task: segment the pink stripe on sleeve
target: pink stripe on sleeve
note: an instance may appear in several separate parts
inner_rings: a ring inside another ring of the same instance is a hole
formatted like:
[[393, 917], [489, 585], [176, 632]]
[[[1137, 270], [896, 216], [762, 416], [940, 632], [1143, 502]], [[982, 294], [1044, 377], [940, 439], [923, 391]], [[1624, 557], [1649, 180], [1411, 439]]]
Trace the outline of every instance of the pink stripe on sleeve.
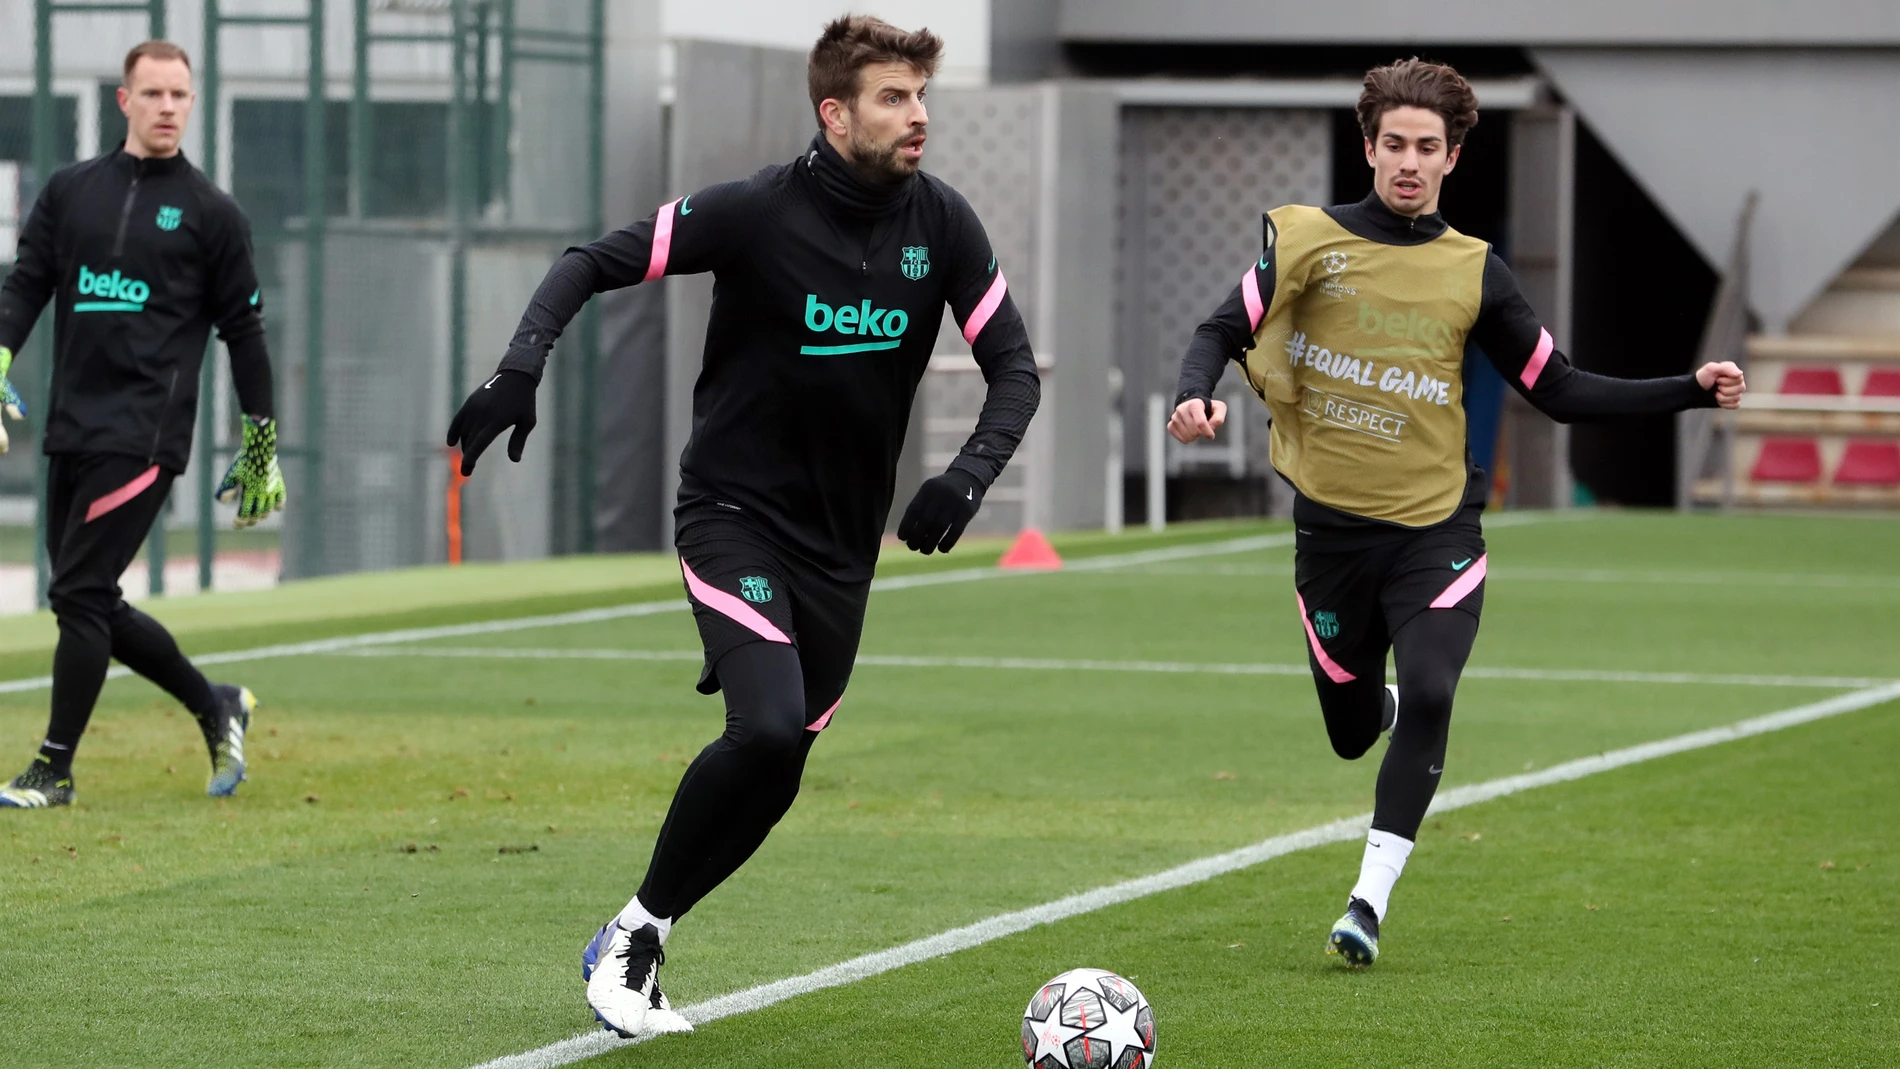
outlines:
[[1554, 342], [1547, 329], [1540, 328], [1540, 338], [1537, 346], [1524, 368], [1520, 378], [1526, 390], [1533, 388], [1554, 349]]
[[963, 335], [966, 342], [973, 345], [976, 339], [999, 307], [1008, 290], [1003, 274], [999, 269], [994, 280], [964, 326]]
[[84, 522], [90, 522], [120, 507], [135, 498], [156, 482], [160, 469], [155, 464], [121, 487], [110, 492], [93, 501], [88, 508]]
[[689, 593], [696, 600], [707, 607], [726, 616], [769, 641], [791, 644], [791, 639], [781, 630], [740, 598], [711, 586], [699, 578], [682, 557], [680, 563]]
[[1241, 283], [1241, 290], [1252, 330], [1258, 330], [1265, 313], [1265, 309], [1254, 268], [1250, 267], [1245, 274]]
[[1341, 684], [1354, 681], [1357, 677], [1332, 660], [1323, 648], [1313, 628], [1302, 595], [1296, 592], [1301, 618], [1309, 641], [1310, 647], [1321, 667], [1332, 681]]
[[649, 282], [658, 279], [666, 273], [670, 252], [676, 209], [681, 201], [677, 199], [662, 206], [657, 214], [648, 267], [642, 281]]
[[807, 726], [807, 730], [814, 733], [822, 731], [829, 724], [833, 715], [842, 703], [842, 695], [816, 722]]
[[1454, 607], [1475, 590], [1484, 579], [1486, 574], [1488, 555], [1483, 555], [1469, 569], [1443, 591], [1428, 607], [1436, 609]]

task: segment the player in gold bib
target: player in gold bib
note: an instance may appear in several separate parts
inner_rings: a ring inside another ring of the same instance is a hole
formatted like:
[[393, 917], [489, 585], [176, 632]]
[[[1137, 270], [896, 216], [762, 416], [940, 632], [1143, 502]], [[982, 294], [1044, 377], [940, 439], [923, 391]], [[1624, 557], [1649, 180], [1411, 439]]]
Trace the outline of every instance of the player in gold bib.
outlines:
[[[1453, 696], [1479, 627], [1487, 562], [1481, 527], [1487, 477], [1469, 461], [1461, 385], [1467, 342], [1475, 343], [1529, 402], [1558, 421], [1673, 412], [1694, 407], [1737, 407], [1746, 383], [1734, 363], [1711, 363], [1688, 375], [1625, 381], [1578, 371], [1552, 343], [1494, 250], [1450, 228], [1438, 213], [1439, 191], [1478, 115], [1471, 86], [1450, 67], [1411, 59], [1369, 71], [1357, 110], [1375, 190], [1361, 203], [1324, 208], [1285, 206], [1263, 216], [1263, 251], [1219, 309], [1198, 329], [1183, 364], [1170, 433], [1182, 443], [1214, 437], [1227, 411], [1211, 394], [1229, 359], [1238, 363], [1272, 415], [1271, 462], [1296, 490], [1296, 593], [1327, 731], [1338, 755], [1358, 759], [1389, 729], [1392, 737], [1377, 779], [1374, 817], [1357, 882], [1325, 948], [1356, 966], [1377, 958], [1379, 925], [1443, 770]], [[1397, 686], [1384, 683], [1388, 650], [1396, 663]]]

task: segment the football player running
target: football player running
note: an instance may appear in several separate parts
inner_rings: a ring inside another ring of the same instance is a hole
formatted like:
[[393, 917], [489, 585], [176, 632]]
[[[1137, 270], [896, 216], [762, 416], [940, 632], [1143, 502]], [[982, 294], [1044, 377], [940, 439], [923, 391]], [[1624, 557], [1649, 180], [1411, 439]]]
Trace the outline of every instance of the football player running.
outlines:
[[705, 652], [700, 692], [725, 694], [726, 731], [699, 754], [683, 775], [637, 892], [583, 951], [588, 1001], [606, 1028], [624, 1035], [691, 1028], [666, 1002], [656, 979], [673, 926], [749, 858], [792, 804], [810, 748], [838, 714], [851, 672], [912, 403], [948, 305], [987, 382], [987, 396], [973, 433], [946, 471], [924, 482], [897, 528], [908, 547], [926, 554], [952, 548], [1018, 444], [1038, 404], [1039, 378], [1022, 321], [978, 217], [955, 189], [920, 171], [927, 135], [926, 85], [941, 60], [942, 42], [926, 30], [907, 32], [870, 17], [847, 16], [829, 23], [808, 57], [808, 89], [819, 129], [806, 151], [787, 163], [665, 203], [655, 215], [563, 255], [536, 292], [494, 377], [473, 392], [450, 426], [449, 443], [463, 446], [465, 473], [489, 443], [512, 426], [508, 455], [519, 461], [549, 348], [592, 294], [678, 274], [712, 272], [714, 292], [701, 372], [694, 388], [692, 434], [682, 456], [674, 542]]
[[[1321, 209], [1289, 205], [1265, 213], [1262, 252], [1214, 315], [1198, 328], [1185, 359], [1168, 431], [1183, 443], [1216, 436], [1228, 409], [1210, 396], [1227, 363], [1236, 361], [1271, 413], [1271, 462], [1295, 489], [1296, 592], [1321, 710], [1332, 746], [1343, 759], [1357, 759], [1389, 730], [1391, 738], [1376, 781], [1374, 814], [1359, 875], [1325, 949], [1360, 967], [1374, 962], [1390, 898], [1444, 769], [1453, 697], [1479, 627], [1488, 563], [1480, 522], [1488, 481], [1467, 454], [1462, 368], [1468, 342], [1476, 344], [1531, 405], [1560, 422], [1738, 405], [1746, 384], [1735, 363], [1710, 363], [1689, 374], [1635, 382], [1578, 371], [1553, 344], [1495, 250], [1450, 228], [1437, 210], [1441, 185], [1457, 164], [1463, 140], [1478, 118], [1476, 97], [1466, 80], [1448, 66], [1411, 59], [1369, 71], [1356, 109], [1375, 188], [1362, 202]], [[1396, 687], [1384, 682], [1388, 650], [1396, 662]]]

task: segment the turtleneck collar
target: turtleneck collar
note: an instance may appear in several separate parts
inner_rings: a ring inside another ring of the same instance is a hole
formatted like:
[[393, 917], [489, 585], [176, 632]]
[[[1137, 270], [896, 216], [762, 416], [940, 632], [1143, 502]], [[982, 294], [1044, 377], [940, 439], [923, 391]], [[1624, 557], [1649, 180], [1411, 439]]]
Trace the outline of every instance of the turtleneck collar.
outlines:
[[161, 175], [173, 173], [189, 166], [189, 162], [182, 151], [168, 157], [141, 158], [130, 153], [121, 145], [114, 153], [114, 164], [141, 176]]
[[866, 178], [831, 146], [821, 132], [814, 137], [804, 163], [832, 203], [844, 213], [865, 218], [876, 218], [889, 214], [903, 202], [915, 184], [915, 176], [909, 176], [890, 183], [875, 183]]
[[1332, 218], [1357, 236], [1385, 244], [1400, 245], [1415, 245], [1431, 241], [1449, 229], [1440, 213], [1435, 212], [1414, 217], [1405, 216], [1391, 210], [1374, 191], [1357, 204], [1328, 207], [1326, 211]]

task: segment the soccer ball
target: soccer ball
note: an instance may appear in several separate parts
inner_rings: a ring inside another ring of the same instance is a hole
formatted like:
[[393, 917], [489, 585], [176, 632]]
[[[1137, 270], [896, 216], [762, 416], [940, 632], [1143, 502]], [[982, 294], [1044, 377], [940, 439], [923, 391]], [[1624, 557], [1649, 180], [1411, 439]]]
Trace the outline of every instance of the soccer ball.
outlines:
[[1154, 1012], [1143, 994], [1125, 978], [1104, 970], [1083, 968], [1065, 972], [1044, 984], [1030, 1001], [1024, 1015], [1021, 1037], [1025, 1059], [1033, 1069], [1150, 1069], [1157, 1045]]

